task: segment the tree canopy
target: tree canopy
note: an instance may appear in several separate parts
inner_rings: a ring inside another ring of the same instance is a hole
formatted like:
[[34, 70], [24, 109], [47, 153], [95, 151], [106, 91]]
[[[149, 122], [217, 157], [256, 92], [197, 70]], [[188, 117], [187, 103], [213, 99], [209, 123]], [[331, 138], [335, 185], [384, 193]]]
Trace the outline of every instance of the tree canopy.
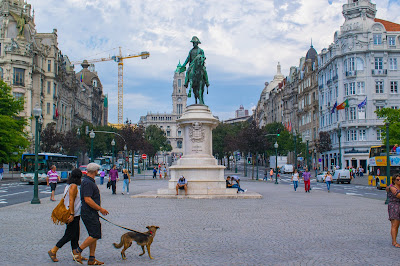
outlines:
[[11, 93], [11, 88], [0, 79], [0, 163], [5, 163], [19, 160], [23, 152], [29, 145], [28, 137], [25, 131], [25, 127], [27, 124], [27, 120], [17, 115], [24, 110], [24, 103], [22, 98], [16, 100]]
[[[400, 145], [400, 109], [384, 108], [382, 109], [374, 111], [377, 113], [377, 114], [379, 118], [385, 118], [384, 122], [389, 124], [389, 144], [392, 145], [398, 144]], [[383, 129], [382, 133], [382, 141], [384, 145], [386, 142], [386, 131], [385, 126], [381, 128]]]

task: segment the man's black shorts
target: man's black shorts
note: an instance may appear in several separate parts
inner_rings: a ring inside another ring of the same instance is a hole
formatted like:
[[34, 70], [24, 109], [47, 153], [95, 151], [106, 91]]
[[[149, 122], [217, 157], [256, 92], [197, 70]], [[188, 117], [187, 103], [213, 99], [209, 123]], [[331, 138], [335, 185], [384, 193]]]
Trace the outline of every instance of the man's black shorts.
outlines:
[[183, 186], [179, 186], [178, 189], [184, 190], [186, 188]]
[[58, 183], [49, 183], [49, 185], [51, 189], [51, 191], [55, 191], [57, 184]]
[[101, 224], [99, 218], [99, 214], [96, 212], [86, 211], [81, 213], [81, 218], [86, 228], [89, 235], [90, 236], [93, 238], [97, 239], [101, 239]]

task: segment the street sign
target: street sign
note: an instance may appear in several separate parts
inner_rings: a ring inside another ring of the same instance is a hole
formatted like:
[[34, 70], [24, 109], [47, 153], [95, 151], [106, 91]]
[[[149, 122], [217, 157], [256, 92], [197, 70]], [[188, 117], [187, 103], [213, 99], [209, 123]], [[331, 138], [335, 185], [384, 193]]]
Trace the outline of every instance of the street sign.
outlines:
[[378, 167], [377, 171], [377, 175], [380, 176], [380, 169]]
[[147, 155], [146, 154], [142, 154], [142, 159], [147, 159]]

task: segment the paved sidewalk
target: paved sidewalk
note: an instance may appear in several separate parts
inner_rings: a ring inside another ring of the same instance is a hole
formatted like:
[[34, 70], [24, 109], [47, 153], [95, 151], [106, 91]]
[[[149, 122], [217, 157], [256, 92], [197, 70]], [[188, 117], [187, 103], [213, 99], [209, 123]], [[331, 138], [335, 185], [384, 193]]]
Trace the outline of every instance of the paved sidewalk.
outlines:
[[[390, 224], [387, 218], [387, 208], [381, 201], [313, 190], [311, 194], [292, 191], [291, 186], [260, 182], [242, 181], [242, 187], [263, 195], [263, 199], [229, 200], [155, 199], [134, 199], [126, 195], [121, 195], [122, 181], [117, 183], [117, 195], [112, 195], [105, 185], [101, 186], [102, 200], [103, 206], [111, 213], [106, 217], [114, 222], [143, 232], [148, 224], [160, 226], [151, 249], [154, 260], [150, 260], [147, 255], [139, 257], [140, 247], [134, 244], [127, 251], [127, 261], [122, 261], [119, 250], [112, 248], [112, 242], [118, 242], [124, 230], [103, 222], [103, 239], [98, 242], [97, 258], [109, 265], [312, 265], [398, 265], [400, 250], [392, 247], [389, 232]], [[57, 203], [43, 200], [41, 205], [33, 205], [26, 203], [0, 208], [0, 246], [3, 251], [1, 265], [74, 265], [70, 255], [70, 245], [65, 245], [58, 253], [59, 263], [55, 264], [50, 261], [47, 252], [63, 234], [64, 226], [53, 225], [50, 220], [50, 213]], [[131, 184], [131, 195], [137, 194], [167, 186], [167, 180], [154, 180], [134, 180]], [[81, 228], [81, 241], [87, 236], [86, 229], [82, 223]], [[88, 249], [83, 254], [88, 256]]]

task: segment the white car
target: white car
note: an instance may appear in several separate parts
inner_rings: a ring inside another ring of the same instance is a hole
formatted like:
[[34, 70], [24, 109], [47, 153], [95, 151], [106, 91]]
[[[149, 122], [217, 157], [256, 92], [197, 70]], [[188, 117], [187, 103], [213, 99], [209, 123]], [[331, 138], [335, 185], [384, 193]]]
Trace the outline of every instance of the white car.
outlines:
[[317, 182], [324, 182], [325, 175], [327, 174], [327, 171], [323, 171], [323, 172], [318, 173], [317, 178]]
[[347, 169], [338, 169], [340, 170], [336, 170], [333, 176], [333, 178], [332, 182], [336, 182], [337, 184], [342, 183], [346, 183], [350, 184], [352, 179], [350, 175], [350, 171]]
[[292, 173], [294, 172], [294, 168], [293, 165], [287, 164], [286, 164], [282, 166], [281, 169], [281, 173]]

